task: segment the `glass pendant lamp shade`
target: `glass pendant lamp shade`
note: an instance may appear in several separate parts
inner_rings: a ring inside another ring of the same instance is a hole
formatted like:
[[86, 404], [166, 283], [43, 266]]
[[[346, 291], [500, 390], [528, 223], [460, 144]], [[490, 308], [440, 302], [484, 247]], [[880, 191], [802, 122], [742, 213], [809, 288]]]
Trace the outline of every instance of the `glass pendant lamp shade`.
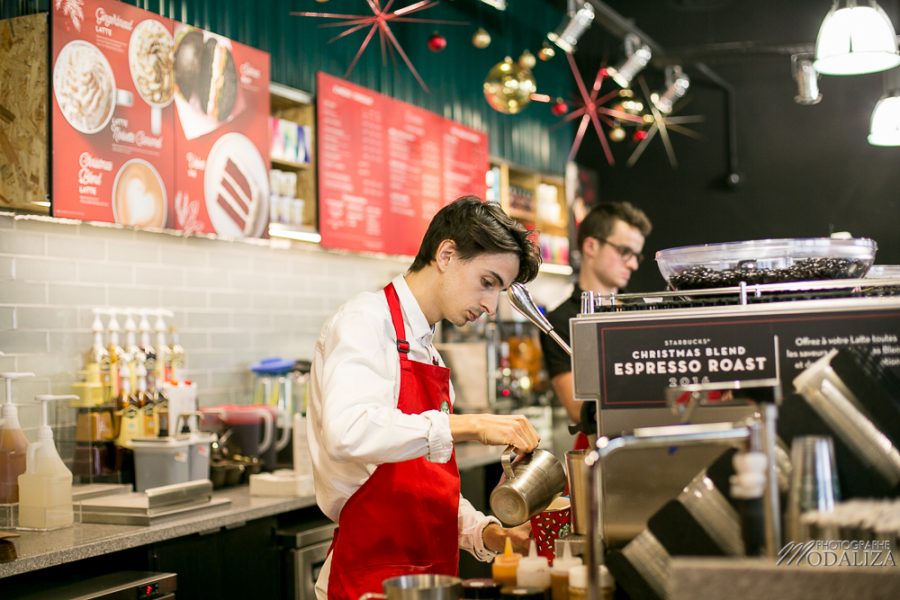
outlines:
[[871, 118], [870, 132], [868, 136], [868, 142], [873, 145], [880, 146], [900, 146], [900, 90], [895, 90], [880, 99], [874, 108]]
[[815, 70], [825, 75], [851, 75], [869, 73], [890, 69], [900, 64], [900, 58], [894, 28], [889, 18], [877, 3], [873, 1], [858, 6], [855, 0], [845, 0], [841, 2], [835, 2], [823, 21], [817, 37], [816, 48]]

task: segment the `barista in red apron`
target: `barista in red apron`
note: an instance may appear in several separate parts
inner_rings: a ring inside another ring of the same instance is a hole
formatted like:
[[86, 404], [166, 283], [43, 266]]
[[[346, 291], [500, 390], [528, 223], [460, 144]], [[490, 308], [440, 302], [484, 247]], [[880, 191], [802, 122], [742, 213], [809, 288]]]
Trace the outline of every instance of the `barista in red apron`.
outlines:
[[[457, 523], [460, 483], [455, 454], [444, 464], [430, 462], [424, 457], [397, 463], [385, 463], [378, 466], [370, 477], [350, 498], [342, 510], [332, 548], [332, 558], [328, 589], [329, 598], [357, 600], [365, 592], [381, 592], [383, 579], [400, 575], [422, 573], [457, 575], [459, 555]], [[399, 299], [393, 285], [384, 288], [396, 336], [401, 375], [398, 409], [411, 415], [431, 410], [451, 411], [449, 390], [450, 370], [444, 367], [410, 360]]]

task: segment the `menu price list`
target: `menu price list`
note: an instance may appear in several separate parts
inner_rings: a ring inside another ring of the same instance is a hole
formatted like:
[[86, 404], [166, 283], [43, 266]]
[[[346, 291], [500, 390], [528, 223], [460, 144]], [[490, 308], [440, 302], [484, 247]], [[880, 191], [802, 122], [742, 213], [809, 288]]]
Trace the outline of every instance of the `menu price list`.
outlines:
[[320, 72], [317, 78], [317, 120], [320, 156], [318, 177], [321, 244], [326, 247], [404, 255], [415, 255], [430, 220], [441, 207], [463, 194], [484, 197], [488, 156], [487, 135], [419, 108]]

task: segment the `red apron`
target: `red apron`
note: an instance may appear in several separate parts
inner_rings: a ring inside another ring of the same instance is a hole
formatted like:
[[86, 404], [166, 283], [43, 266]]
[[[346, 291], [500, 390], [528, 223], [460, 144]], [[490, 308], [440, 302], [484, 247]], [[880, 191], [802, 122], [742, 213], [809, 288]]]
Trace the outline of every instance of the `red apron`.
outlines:
[[[402, 462], [379, 464], [372, 475], [348, 500], [341, 512], [332, 548], [328, 593], [330, 599], [356, 600], [366, 592], [382, 592], [382, 580], [399, 575], [425, 573], [457, 575], [459, 557], [458, 534], [459, 475], [454, 452], [447, 464], [431, 463], [423, 457]], [[410, 361], [399, 299], [393, 285], [389, 284], [384, 290], [394, 326], [401, 369], [398, 408], [406, 414], [418, 414], [428, 410], [451, 411], [449, 392], [449, 368]]]

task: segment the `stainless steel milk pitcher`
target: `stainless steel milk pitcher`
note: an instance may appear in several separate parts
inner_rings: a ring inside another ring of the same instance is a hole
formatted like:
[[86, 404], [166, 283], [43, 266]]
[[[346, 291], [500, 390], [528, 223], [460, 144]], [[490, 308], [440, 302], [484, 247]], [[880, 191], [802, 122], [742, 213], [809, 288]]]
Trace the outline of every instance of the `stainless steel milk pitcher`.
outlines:
[[565, 490], [566, 482], [566, 475], [564, 467], [554, 455], [546, 450], [536, 449], [532, 453], [521, 455], [513, 461], [514, 451], [511, 445], [502, 454], [501, 459], [504, 475], [490, 495], [490, 504], [493, 514], [507, 526], [519, 525], [546, 508], [555, 498]]

